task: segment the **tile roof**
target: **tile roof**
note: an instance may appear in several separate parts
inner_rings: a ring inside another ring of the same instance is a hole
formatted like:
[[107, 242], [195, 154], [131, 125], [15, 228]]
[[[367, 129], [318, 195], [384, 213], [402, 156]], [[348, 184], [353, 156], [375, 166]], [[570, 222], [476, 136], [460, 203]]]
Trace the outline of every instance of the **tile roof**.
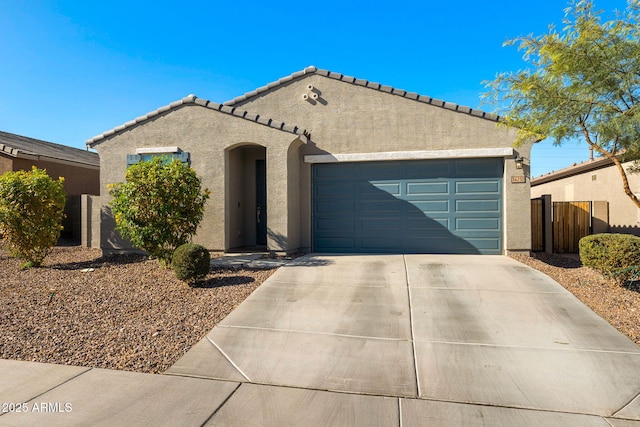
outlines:
[[501, 120], [500, 116], [475, 109], [417, 94], [417, 93], [391, 87], [345, 75], [327, 70], [319, 69], [314, 66], [309, 66], [302, 70], [261, 87], [228, 101], [224, 102], [224, 106], [232, 106], [250, 99], [262, 93], [309, 74], [316, 74], [348, 83], [388, 93], [431, 105], [497, 122]]
[[159, 108], [135, 119], [125, 123], [110, 130], [87, 140], [86, 144], [90, 146], [108, 137], [160, 115], [185, 105], [192, 104], [198, 105], [227, 114], [234, 116], [276, 129], [298, 135], [306, 135], [307, 131], [294, 125], [290, 125], [278, 121], [242, 110], [232, 106], [228, 106], [203, 99], [192, 94], [183, 98], [168, 105]]
[[14, 157], [32, 157], [47, 158], [45, 160], [56, 162], [62, 161], [81, 164], [95, 167], [99, 167], [99, 157], [97, 153], [49, 142], [10, 133], [0, 131], [0, 153]]
[[535, 186], [584, 173], [607, 167], [613, 165], [613, 161], [605, 157], [602, 157], [590, 160], [579, 163], [575, 163], [571, 166], [536, 177], [531, 179], [531, 186]]

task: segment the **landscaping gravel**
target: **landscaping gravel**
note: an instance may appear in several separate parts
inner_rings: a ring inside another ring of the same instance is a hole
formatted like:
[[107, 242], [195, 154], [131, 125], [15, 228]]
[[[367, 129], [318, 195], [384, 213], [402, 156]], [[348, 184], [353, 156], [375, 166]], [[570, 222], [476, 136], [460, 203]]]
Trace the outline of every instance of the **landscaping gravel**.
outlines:
[[99, 250], [77, 247], [56, 247], [46, 259], [42, 268], [19, 270], [20, 262], [0, 248], [0, 358], [52, 363], [152, 373], [161, 373], [172, 365], [272, 274], [276, 270], [215, 269], [210, 272], [202, 287], [192, 288], [174, 277], [172, 270], [160, 268], [158, 262], [142, 256], [118, 256], [102, 258]]
[[572, 293], [597, 314], [633, 341], [640, 346], [640, 288], [637, 282], [630, 286], [617, 284], [614, 280], [608, 279], [595, 270], [582, 266], [577, 255], [552, 255], [541, 253], [531, 257], [518, 254], [510, 255], [515, 259], [544, 273], [556, 281]]

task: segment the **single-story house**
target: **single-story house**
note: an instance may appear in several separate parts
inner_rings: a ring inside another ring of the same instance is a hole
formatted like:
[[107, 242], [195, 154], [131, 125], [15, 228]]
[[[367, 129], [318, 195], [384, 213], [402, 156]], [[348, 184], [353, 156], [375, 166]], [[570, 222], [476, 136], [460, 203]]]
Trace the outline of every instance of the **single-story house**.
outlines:
[[14, 134], [0, 131], [0, 176], [8, 171], [29, 170], [34, 166], [40, 169], [46, 169], [49, 176], [56, 180], [60, 177], [64, 177], [64, 188], [68, 196], [65, 219], [63, 223], [64, 229], [62, 235], [67, 238], [80, 239], [80, 194], [100, 195], [100, 161], [97, 153]]
[[[532, 179], [531, 184], [531, 198], [537, 198], [547, 194], [551, 196], [551, 200], [555, 202], [572, 201], [608, 202], [608, 212], [599, 212], [598, 216], [606, 223], [598, 225], [599, 231], [606, 231], [614, 233], [627, 233], [640, 235], [640, 210], [624, 192], [621, 175], [612, 161], [603, 157], [587, 161]], [[640, 196], [640, 174], [626, 172], [630, 187], [633, 192]], [[626, 171], [633, 162], [626, 162], [622, 164]]]
[[102, 210], [101, 247], [105, 252], [131, 249], [114, 231], [114, 221], [109, 212], [108, 184], [123, 181], [127, 166], [154, 155], [170, 153], [181, 158], [194, 168], [212, 194], [195, 241], [214, 251], [256, 247], [278, 252], [391, 253], [450, 253], [495, 254], [530, 250], [530, 187], [527, 175], [529, 154], [533, 141], [515, 149], [516, 129], [500, 125], [498, 116], [376, 83], [317, 68], [312, 66], [221, 104], [190, 95], [88, 140], [88, 146], [98, 151], [101, 161]]

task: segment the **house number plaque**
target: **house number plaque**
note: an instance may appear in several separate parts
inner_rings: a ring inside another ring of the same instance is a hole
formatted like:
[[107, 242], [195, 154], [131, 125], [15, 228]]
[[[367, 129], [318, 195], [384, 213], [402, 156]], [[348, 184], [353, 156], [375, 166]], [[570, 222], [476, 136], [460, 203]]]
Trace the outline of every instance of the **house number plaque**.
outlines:
[[524, 176], [511, 176], [511, 183], [526, 183], [526, 177]]

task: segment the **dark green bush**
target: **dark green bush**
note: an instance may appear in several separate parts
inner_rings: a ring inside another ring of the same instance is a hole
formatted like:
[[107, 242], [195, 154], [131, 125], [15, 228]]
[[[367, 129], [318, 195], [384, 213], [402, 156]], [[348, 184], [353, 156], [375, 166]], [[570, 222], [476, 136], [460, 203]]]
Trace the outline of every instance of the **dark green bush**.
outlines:
[[619, 283], [625, 283], [633, 279], [636, 273], [636, 267], [640, 267], [640, 237], [626, 234], [608, 234], [604, 233], [587, 236], [581, 239], [579, 243], [580, 257], [583, 265], [598, 270], [606, 276], [613, 278]]
[[172, 260], [172, 267], [177, 278], [182, 281], [186, 282], [190, 285], [196, 285], [204, 280], [210, 268], [210, 254], [207, 249], [200, 245], [191, 243], [180, 245], [175, 251]]

